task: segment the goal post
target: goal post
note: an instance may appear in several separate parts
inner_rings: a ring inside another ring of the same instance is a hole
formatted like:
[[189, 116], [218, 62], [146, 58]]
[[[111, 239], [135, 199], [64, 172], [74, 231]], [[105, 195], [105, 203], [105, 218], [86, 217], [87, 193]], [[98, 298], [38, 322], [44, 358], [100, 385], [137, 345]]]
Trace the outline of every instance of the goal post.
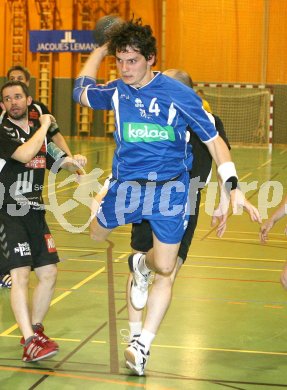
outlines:
[[205, 98], [211, 106], [212, 113], [219, 116], [222, 121], [230, 143], [233, 145], [270, 147], [272, 143], [273, 115], [273, 92], [271, 86], [258, 85], [236, 84], [215, 84], [195, 83], [194, 86], [195, 91], [202, 90]]

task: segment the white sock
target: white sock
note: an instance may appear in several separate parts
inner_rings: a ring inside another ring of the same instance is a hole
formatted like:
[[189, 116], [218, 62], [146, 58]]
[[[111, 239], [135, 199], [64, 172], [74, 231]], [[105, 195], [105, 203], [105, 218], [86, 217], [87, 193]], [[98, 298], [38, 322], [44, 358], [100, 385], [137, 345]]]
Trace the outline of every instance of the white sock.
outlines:
[[141, 321], [139, 322], [129, 322], [130, 334], [130, 341], [135, 337], [133, 336], [137, 336], [141, 335], [142, 329], [142, 323]]
[[146, 275], [150, 273], [151, 271], [146, 265], [145, 261], [146, 257], [146, 256], [144, 253], [140, 258], [138, 264], [138, 268], [140, 272], [144, 275]]
[[150, 332], [145, 329], [143, 329], [140, 337], [138, 340], [140, 343], [144, 345], [144, 348], [146, 354], [150, 349], [152, 343], [156, 335]]

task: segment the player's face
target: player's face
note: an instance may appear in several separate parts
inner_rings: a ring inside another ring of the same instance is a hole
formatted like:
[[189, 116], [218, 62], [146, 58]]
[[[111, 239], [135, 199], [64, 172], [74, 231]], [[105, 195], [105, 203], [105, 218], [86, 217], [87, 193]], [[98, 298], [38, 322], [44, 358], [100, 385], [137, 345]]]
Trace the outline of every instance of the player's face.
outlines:
[[28, 86], [29, 86], [29, 82], [26, 78], [24, 73], [22, 71], [18, 70], [12, 70], [9, 76], [9, 80], [20, 81], [24, 83]]
[[116, 60], [117, 68], [121, 78], [124, 83], [138, 88], [147, 84], [153, 78], [153, 74], [151, 68], [154, 62], [154, 56], [152, 56], [150, 60], [147, 61], [143, 55], [137, 51], [128, 46], [125, 52], [121, 52], [117, 51], [116, 56]]
[[25, 118], [27, 116], [27, 112], [28, 106], [31, 102], [31, 98], [26, 96], [21, 86], [12, 86], [3, 89], [2, 94], [2, 101], [1, 105], [6, 111], [8, 115], [11, 119], [18, 120]]

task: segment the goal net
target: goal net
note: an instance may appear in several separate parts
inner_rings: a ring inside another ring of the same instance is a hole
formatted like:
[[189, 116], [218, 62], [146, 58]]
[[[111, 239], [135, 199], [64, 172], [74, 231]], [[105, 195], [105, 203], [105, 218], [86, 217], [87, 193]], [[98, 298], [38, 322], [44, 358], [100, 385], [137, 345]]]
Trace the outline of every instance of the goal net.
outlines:
[[232, 85], [202, 84], [195, 84], [195, 91], [202, 90], [205, 98], [211, 106], [212, 113], [219, 116], [222, 121], [230, 143], [233, 145], [250, 146], [268, 146], [272, 141], [272, 105], [273, 99], [272, 90], [266, 87], [241, 85], [237, 84]]

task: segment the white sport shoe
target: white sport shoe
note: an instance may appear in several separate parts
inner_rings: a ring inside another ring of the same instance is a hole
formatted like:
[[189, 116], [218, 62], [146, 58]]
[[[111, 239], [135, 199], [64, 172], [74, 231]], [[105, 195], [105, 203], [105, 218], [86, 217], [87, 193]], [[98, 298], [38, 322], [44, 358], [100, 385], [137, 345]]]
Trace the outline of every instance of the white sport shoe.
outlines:
[[132, 305], [135, 309], [140, 310], [144, 308], [147, 302], [148, 296], [148, 287], [150, 283], [150, 279], [151, 271], [147, 275], [143, 275], [138, 269], [138, 265], [140, 258], [144, 255], [141, 253], [137, 253], [129, 256], [128, 261], [130, 270], [133, 274], [133, 279], [131, 283], [130, 297]]
[[144, 350], [144, 345], [139, 342], [136, 340], [125, 350], [124, 354], [126, 361], [126, 367], [133, 371], [136, 375], [141, 376], [145, 375], [144, 374], [145, 367], [150, 354], [149, 352], [145, 353]]

